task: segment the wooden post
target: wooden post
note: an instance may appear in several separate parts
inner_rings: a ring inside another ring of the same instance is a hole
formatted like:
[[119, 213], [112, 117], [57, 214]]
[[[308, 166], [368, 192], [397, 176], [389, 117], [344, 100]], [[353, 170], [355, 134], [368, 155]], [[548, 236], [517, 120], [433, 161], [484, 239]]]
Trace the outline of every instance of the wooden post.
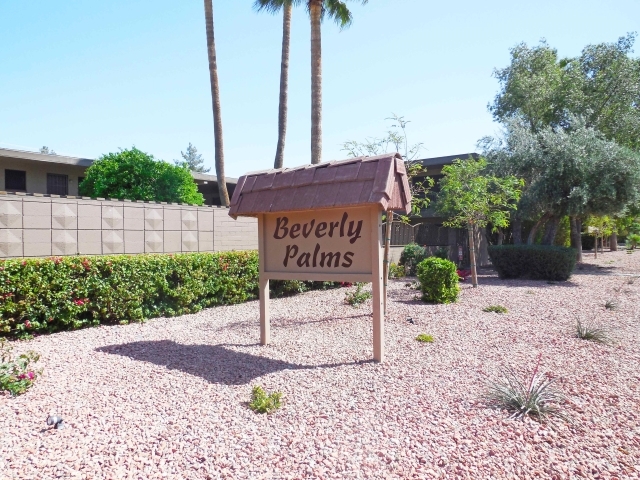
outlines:
[[382, 230], [381, 213], [377, 207], [371, 208], [371, 248], [372, 269], [373, 325], [373, 356], [375, 361], [384, 362], [384, 330], [383, 283], [382, 252]]
[[260, 341], [261, 345], [266, 345], [270, 343], [270, 324], [269, 301], [269, 280], [265, 273], [266, 256], [267, 252], [265, 242], [265, 220], [264, 215], [258, 215], [259, 256], [259, 291], [260, 313]]
[[393, 214], [392, 210], [387, 210], [386, 215], [386, 226], [385, 233], [383, 269], [383, 273], [384, 305], [384, 312], [386, 315], [387, 301], [387, 288], [389, 276], [390, 263], [389, 258], [390, 247], [391, 233]]

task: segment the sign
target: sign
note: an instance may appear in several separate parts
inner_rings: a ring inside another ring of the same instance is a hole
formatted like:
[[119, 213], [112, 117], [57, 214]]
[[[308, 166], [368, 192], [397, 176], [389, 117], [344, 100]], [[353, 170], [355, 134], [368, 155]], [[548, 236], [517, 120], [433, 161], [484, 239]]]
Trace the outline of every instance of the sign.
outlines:
[[372, 246], [371, 217], [370, 208], [357, 208], [355, 209], [335, 209], [265, 215], [265, 273], [276, 279], [278, 273], [287, 274], [309, 274], [306, 279], [312, 279], [313, 274], [337, 275], [348, 274], [372, 275], [372, 261], [371, 250]]

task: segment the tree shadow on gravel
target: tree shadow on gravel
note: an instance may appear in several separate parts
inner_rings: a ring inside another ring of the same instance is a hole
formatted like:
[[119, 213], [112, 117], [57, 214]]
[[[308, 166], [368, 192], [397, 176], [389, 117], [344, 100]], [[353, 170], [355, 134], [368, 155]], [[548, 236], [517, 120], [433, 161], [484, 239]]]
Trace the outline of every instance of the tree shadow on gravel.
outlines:
[[347, 365], [355, 365], [372, 362], [368, 360], [330, 364], [302, 365], [238, 351], [227, 347], [247, 347], [251, 345], [183, 345], [170, 340], [142, 341], [96, 348], [98, 352], [124, 356], [140, 361], [148, 362], [200, 377], [211, 383], [230, 385], [243, 385], [251, 382], [258, 377], [283, 370], [303, 370], [321, 368], [330, 368]]

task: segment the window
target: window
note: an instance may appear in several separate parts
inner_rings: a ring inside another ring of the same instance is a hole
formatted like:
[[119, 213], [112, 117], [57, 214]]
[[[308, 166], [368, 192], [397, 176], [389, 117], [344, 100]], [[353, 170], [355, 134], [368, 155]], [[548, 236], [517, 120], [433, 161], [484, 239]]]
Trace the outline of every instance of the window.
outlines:
[[5, 190], [10, 191], [26, 191], [26, 172], [24, 171], [13, 170], [5, 169]]
[[64, 195], [68, 195], [68, 175], [52, 174], [48, 173], [47, 176], [47, 194]]

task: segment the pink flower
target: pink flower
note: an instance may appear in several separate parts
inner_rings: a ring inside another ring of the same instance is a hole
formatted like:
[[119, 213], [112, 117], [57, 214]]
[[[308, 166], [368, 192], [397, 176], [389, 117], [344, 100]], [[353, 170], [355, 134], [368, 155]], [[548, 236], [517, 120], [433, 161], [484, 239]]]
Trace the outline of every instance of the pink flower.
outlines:
[[26, 374], [26, 375], [29, 379], [30, 380], [34, 380], [35, 376], [34, 372], [31, 371]]
[[24, 324], [27, 329], [30, 329], [31, 328], [31, 324], [29, 320], [25, 320]]

